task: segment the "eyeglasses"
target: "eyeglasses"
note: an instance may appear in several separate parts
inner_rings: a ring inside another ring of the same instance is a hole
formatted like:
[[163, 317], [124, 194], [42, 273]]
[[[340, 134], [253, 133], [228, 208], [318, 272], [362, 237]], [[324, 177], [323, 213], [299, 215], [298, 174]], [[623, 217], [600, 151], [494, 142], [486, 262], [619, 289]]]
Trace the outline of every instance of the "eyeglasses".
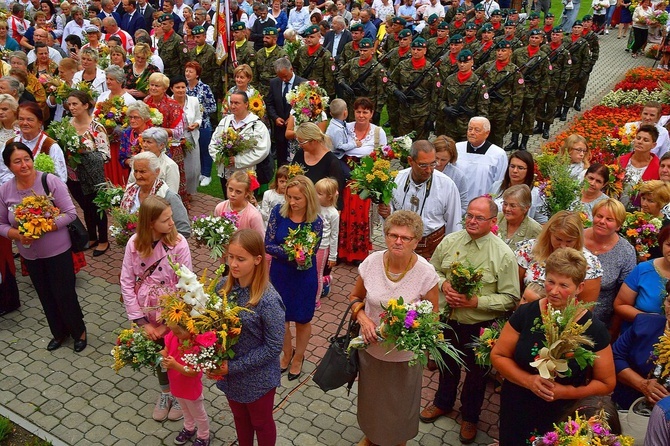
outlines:
[[386, 238], [392, 241], [396, 241], [400, 240], [403, 243], [408, 243], [415, 239], [413, 238], [415, 237], [400, 236], [402, 235], [391, 233], [386, 233]]
[[434, 161], [430, 163], [417, 163], [417, 166], [421, 169], [433, 168], [437, 167], [438, 163], [437, 161]]
[[142, 119], [141, 116], [135, 116], [129, 115], [128, 118], [130, 120], [138, 120]]
[[587, 151], [587, 149], [578, 148], [574, 148], [571, 150], [581, 153], [586, 153]]
[[526, 171], [527, 169], [528, 168], [524, 166], [514, 165], [510, 165], [509, 168], [511, 170]]
[[487, 218], [480, 216], [476, 216], [472, 214], [466, 212], [465, 216], [465, 220], [474, 220], [478, 223], [482, 223], [489, 220], [491, 220], [496, 217], [494, 216]]

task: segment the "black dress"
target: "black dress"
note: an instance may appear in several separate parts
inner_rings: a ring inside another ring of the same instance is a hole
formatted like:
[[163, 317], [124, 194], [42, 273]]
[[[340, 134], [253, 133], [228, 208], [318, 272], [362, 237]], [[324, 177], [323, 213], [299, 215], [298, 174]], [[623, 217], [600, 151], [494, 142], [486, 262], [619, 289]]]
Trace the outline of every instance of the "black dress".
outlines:
[[[503, 383], [500, 401], [500, 446], [512, 446], [525, 445], [532, 435], [541, 435], [553, 429], [553, 423], [558, 422], [569, 408], [574, 404], [575, 400], [559, 400], [548, 402], [538, 397], [531, 391], [507, 380]], [[520, 368], [532, 374], [538, 374], [538, 370], [530, 365], [543, 346], [545, 339], [543, 330], [532, 330], [534, 326], [541, 324], [540, 300], [522, 306], [511, 316], [509, 323], [520, 334], [514, 353], [514, 360]], [[587, 311], [578, 323], [583, 324], [591, 318], [592, 324], [584, 333], [594, 341], [594, 346], [586, 349], [597, 352], [607, 347], [610, 337], [605, 325], [593, 317], [591, 312]], [[556, 378], [558, 384], [578, 386], [585, 385], [591, 368], [580, 370], [575, 361], [569, 361], [572, 376], [568, 378]]]
[[337, 157], [331, 152], [326, 153], [315, 165], [309, 167], [305, 162], [303, 149], [299, 149], [294, 156], [293, 163], [302, 165], [305, 170], [305, 176], [309, 178], [315, 184], [321, 179], [330, 177], [334, 179], [338, 182], [338, 188], [339, 194], [337, 207], [341, 210], [342, 208], [342, 201], [345, 182], [344, 174], [341, 167], [341, 164]]

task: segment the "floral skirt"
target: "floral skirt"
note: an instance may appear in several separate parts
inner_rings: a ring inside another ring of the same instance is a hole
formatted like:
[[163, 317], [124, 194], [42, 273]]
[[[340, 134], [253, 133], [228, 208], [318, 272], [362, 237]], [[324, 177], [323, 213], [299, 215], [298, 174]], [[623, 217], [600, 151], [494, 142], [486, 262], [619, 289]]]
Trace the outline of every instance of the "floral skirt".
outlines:
[[188, 196], [186, 184], [186, 175], [185, 171], [184, 162], [185, 157], [181, 145], [172, 145], [168, 147], [167, 153], [169, 157], [177, 164], [179, 171], [180, 178], [178, 194], [185, 204], [188, 200]]
[[364, 200], [360, 199], [358, 195], [352, 194], [349, 187], [345, 187], [343, 193], [343, 208], [340, 218], [338, 257], [343, 259], [348, 262], [361, 261], [365, 259], [372, 248], [372, 244], [370, 240], [370, 226], [369, 217], [371, 201], [368, 199]]

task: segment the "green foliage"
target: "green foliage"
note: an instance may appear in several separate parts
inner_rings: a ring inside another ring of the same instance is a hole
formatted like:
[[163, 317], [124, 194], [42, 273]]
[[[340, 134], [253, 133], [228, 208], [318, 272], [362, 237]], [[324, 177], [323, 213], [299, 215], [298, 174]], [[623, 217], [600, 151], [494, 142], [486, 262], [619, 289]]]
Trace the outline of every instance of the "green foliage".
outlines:
[[7, 418], [3, 417], [0, 416], [0, 441], [6, 439], [13, 430], [13, 425], [11, 421]]

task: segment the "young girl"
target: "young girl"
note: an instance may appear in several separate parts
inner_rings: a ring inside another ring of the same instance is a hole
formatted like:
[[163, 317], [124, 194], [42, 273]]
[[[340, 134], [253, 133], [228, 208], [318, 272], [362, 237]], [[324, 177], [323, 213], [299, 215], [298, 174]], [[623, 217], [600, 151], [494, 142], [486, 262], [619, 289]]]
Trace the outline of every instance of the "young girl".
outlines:
[[590, 152], [587, 147], [585, 138], [578, 134], [571, 134], [564, 142], [559, 153], [562, 155], [567, 155], [570, 159], [571, 165], [570, 163], [571, 176], [580, 181], [584, 181], [586, 170], [590, 165]]
[[182, 359], [180, 345], [191, 338], [191, 332], [178, 325], [169, 325], [170, 332], [165, 335], [165, 349], [160, 352], [163, 356], [162, 366], [166, 369], [170, 382], [170, 390], [183, 409], [184, 419], [184, 427], [174, 440], [174, 444], [181, 445], [186, 444], [196, 433], [197, 426], [197, 437], [193, 444], [195, 446], [209, 446], [209, 419], [204, 406], [202, 376], [202, 372], [187, 370]]
[[[168, 256], [176, 263], [192, 268], [191, 256], [188, 244], [185, 238], [178, 234], [172, 218], [172, 210], [167, 200], [155, 195], [151, 195], [144, 199], [139, 209], [139, 219], [136, 233], [132, 236], [127, 244], [123, 261], [120, 279], [121, 289], [128, 319], [142, 327], [150, 339], [162, 343], [168, 329], [158, 318], [157, 308], [159, 297], [164, 289], [174, 289], [179, 279], [169, 264]], [[167, 418], [173, 421], [182, 419], [182, 410], [179, 403], [170, 393], [169, 379], [167, 374], [158, 367], [156, 371], [161, 392], [153, 412], [153, 420], [163, 421]]]
[[249, 202], [254, 200], [251, 185], [251, 177], [244, 171], [240, 170], [233, 173], [227, 183], [226, 188], [228, 200], [222, 202], [217, 205], [215, 209], [215, 215], [220, 216], [227, 212], [236, 212], [238, 215], [238, 229], [251, 229], [256, 230], [263, 238], [265, 234], [265, 228], [262, 216], [258, 209]]
[[273, 182], [270, 187], [270, 189], [265, 192], [259, 209], [265, 225], [266, 225], [271, 212], [274, 207], [279, 204], [283, 204], [285, 200], [284, 196], [288, 179], [288, 167], [284, 165], [278, 168]]
[[216, 288], [236, 297], [237, 304], [250, 309], [239, 314], [242, 324], [239, 340], [232, 348], [235, 353], [234, 359], [224, 362], [221, 369], [209, 376], [217, 381], [217, 387], [225, 393], [234, 418], [239, 446], [253, 446], [255, 435], [259, 446], [275, 445], [276, 440], [276, 428], [272, 413], [276, 388], [280, 383], [281, 375], [279, 361], [285, 330], [284, 326], [285, 312], [281, 297], [269, 281], [268, 264], [265, 260], [264, 240], [253, 230], [241, 229], [232, 236], [228, 250], [228, 264], [230, 268], [227, 278], [223, 279]]
[[318, 252], [316, 258], [317, 262], [318, 284], [316, 299], [316, 309], [320, 309], [320, 297], [327, 295], [330, 289], [331, 278], [330, 275], [330, 269], [335, 266], [337, 258], [337, 253], [339, 229], [339, 213], [335, 206], [338, 198], [338, 182], [332, 178], [323, 178], [317, 182], [315, 186], [321, 208], [319, 215], [323, 222], [323, 234]]

